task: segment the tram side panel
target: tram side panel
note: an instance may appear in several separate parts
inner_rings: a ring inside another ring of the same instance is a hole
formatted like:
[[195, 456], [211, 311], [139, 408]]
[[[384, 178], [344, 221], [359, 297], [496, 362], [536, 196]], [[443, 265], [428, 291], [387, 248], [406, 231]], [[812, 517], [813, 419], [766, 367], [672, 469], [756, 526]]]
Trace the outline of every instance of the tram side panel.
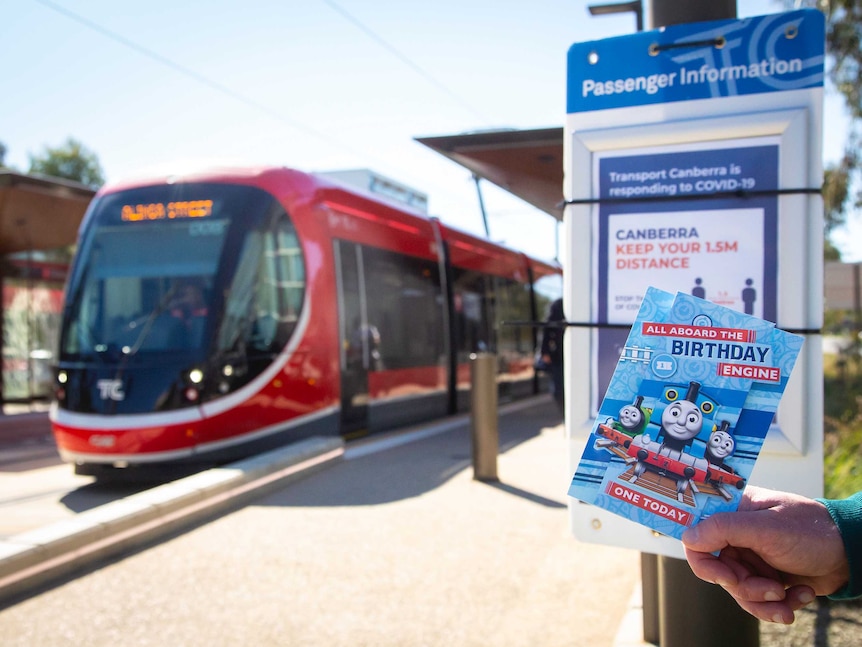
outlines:
[[446, 415], [447, 411], [447, 346], [443, 324], [446, 304], [441, 291], [440, 270], [434, 236], [428, 221], [374, 202], [335, 192], [326, 199], [332, 241], [339, 323], [341, 380], [342, 432], [348, 434], [382, 430]]
[[524, 255], [458, 231], [443, 227], [452, 270], [451, 309], [453, 337], [452, 345], [456, 358], [457, 410], [466, 412], [470, 405], [470, 358], [475, 353], [488, 352], [497, 355], [497, 381], [500, 400], [505, 401], [537, 393], [542, 382], [536, 379], [533, 363], [537, 342], [536, 330], [530, 325], [510, 325], [516, 322], [536, 322], [536, 313], [545, 311], [550, 298], [544, 290], [535, 290], [538, 280], [561, 275], [559, 268], [543, 263], [531, 261]]

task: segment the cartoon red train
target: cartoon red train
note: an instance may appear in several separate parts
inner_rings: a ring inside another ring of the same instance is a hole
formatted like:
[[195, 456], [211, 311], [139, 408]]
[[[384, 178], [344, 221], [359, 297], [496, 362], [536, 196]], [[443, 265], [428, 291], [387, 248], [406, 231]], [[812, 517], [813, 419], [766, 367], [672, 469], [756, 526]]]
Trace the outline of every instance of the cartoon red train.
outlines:
[[687, 486], [691, 486], [694, 491], [698, 491], [697, 484], [710, 485], [720, 492], [723, 497], [729, 500], [732, 496], [724, 490], [724, 486], [731, 486], [740, 490], [744, 488], [746, 483], [745, 479], [739, 475], [722, 467], [710, 463], [707, 459], [683, 452], [675, 451], [652, 439], [647, 432], [633, 438], [604, 424], [599, 423], [596, 434], [622, 448], [629, 457], [628, 462], [636, 463], [632, 484], [648, 469], [676, 480], [678, 484], [678, 499], [682, 502], [682, 493]]

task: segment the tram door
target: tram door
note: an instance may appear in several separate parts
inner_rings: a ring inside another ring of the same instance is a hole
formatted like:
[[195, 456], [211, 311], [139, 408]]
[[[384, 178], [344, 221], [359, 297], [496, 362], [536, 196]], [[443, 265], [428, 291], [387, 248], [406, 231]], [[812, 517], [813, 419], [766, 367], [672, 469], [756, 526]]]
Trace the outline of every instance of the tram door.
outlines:
[[335, 251], [337, 266], [341, 379], [341, 434], [358, 435], [367, 431], [368, 421], [368, 374], [371, 364], [372, 342], [367, 333], [370, 329], [368, 322], [362, 251], [361, 246], [345, 241], [335, 241]]

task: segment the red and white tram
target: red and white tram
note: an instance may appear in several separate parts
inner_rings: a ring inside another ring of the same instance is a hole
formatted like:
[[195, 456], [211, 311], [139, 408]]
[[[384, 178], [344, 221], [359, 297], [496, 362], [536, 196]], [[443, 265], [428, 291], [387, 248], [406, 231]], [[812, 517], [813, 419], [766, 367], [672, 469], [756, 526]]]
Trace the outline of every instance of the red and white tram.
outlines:
[[469, 403], [469, 355], [484, 350], [497, 354], [500, 398], [526, 396], [538, 390], [532, 364], [536, 342], [535, 329], [500, 325], [503, 321], [540, 319], [549, 301], [561, 294], [560, 269], [448, 227], [399, 205], [314, 175], [281, 167], [211, 172], [116, 184], [97, 193], [82, 224], [77, 253], [67, 285], [51, 420], [60, 455], [80, 473], [101, 474], [123, 467], [222, 462], [314, 434], [351, 434], [377, 431], [466, 410]]

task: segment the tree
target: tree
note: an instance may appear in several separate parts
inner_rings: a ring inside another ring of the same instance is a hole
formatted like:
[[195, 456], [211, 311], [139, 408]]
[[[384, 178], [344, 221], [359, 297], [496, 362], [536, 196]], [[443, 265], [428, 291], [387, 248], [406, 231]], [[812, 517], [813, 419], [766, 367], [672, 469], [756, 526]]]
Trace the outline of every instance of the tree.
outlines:
[[64, 144], [56, 148], [46, 147], [44, 153], [40, 156], [30, 155], [30, 166], [29, 173], [34, 173], [76, 181], [95, 189], [99, 188], [105, 182], [103, 172], [96, 155], [88, 150], [78, 141], [70, 137]]
[[831, 164], [825, 169], [823, 191], [827, 240], [826, 245], [827, 258], [837, 259], [839, 255], [828, 239], [828, 234], [845, 223], [848, 210], [862, 207], [862, 189], [852, 190], [862, 179], [862, 167], [858, 147], [862, 140], [862, 52], [862, 0], [810, 0], [804, 4], [820, 9], [826, 15], [826, 49], [831, 63], [828, 74], [835, 87], [844, 97], [851, 120], [843, 157], [839, 162]]
[[7, 150], [6, 146], [1, 141], [0, 144], [0, 168], [5, 168], [5, 157]]

